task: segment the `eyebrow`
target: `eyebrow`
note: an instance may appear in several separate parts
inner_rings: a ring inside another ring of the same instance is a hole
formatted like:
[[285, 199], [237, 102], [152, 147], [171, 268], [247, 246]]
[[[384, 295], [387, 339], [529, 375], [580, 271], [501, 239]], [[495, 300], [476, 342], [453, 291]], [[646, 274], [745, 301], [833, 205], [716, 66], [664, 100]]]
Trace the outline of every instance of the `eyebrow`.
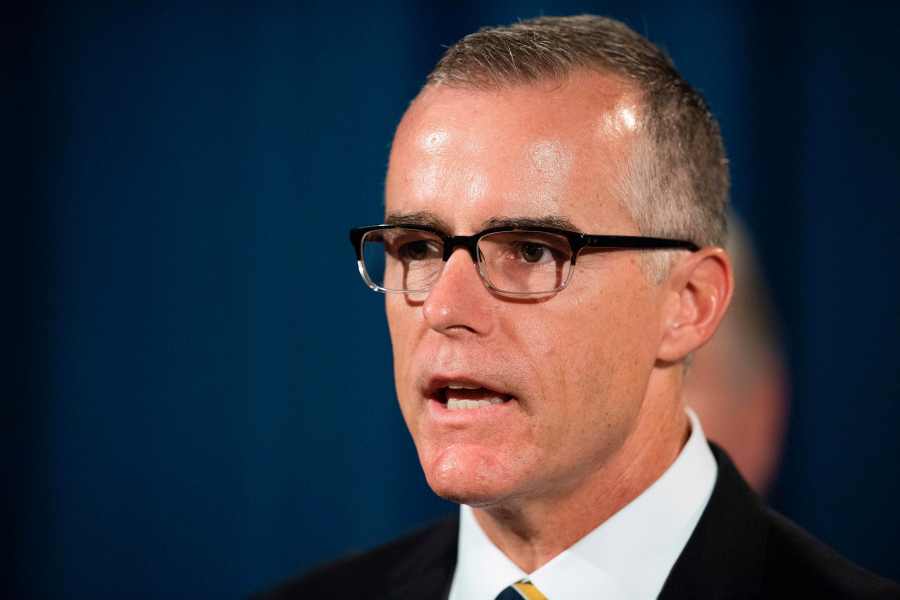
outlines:
[[419, 211], [410, 213], [389, 213], [385, 219], [385, 224], [396, 225], [411, 225], [428, 226], [449, 235], [451, 228], [446, 222], [431, 211]]
[[[581, 233], [580, 229], [573, 224], [568, 218], [556, 215], [549, 215], [541, 217], [527, 217], [523, 216], [517, 217], [503, 216], [490, 218], [483, 223], [483, 229], [498, 227], [526, 228], [533, 227], [546, 227], [569, 230]], [[385, 223], [392, 225], [412, 225], [429, 226], [450, 236], [451, 228], [448, 223], [429, 210], [409, 213], [391, 213], [386, 216]]]
[[542, 217], [493, 217], [487, 220], [484, 224], [485, 228], [500, 227], [513, 227], [517, 228], [540, 227], [546, 227], [569, 230], [581, 233], [581, 230], [577, 227], [566, 217], [555, 215], [549, 215]]

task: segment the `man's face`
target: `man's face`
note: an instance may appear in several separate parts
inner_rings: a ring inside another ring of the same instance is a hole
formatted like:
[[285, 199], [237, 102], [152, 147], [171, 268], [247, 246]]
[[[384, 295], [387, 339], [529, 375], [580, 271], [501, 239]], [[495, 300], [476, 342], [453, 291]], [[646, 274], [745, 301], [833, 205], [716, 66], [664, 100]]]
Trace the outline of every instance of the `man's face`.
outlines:
[[[512, 299], [491, 293], [483, 284], [467, 251], [456, 249], [435, 286], [424, 299], [389, 293], [386, 301], [399, 403], [429, 483], [439, 496], [479, 506], [566, 493], [583, 485], [609, 462], [641, 418], [647, 384], [661, 335], [661, 291], [645, 277], [638, 252], [583, 252], [568, 287], [555, 295], [528, 300]], [[629, 155], [641, 118], [635, 97], [616, 79], [592, 73], [573, 76], [566, 82], [520, 86], [494, 91], [436, 88], [425, 90], [404, 117], [394, 140], [386, 186], [386, 216], [442, 223], [449, 234], [472, 234], [501, 219], [564, 219], [583, 232], [597, 234], [639, 234], [635, 224], [620, 202]], [[450, 410], [447, 400], [503, 400], [491, 406]]]

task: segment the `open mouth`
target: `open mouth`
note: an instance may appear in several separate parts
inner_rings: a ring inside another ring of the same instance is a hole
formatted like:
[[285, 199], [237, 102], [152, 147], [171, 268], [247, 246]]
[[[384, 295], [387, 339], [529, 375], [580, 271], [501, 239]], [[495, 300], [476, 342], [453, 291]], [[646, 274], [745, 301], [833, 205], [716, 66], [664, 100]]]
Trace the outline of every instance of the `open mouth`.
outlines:
[[511, 400], [513, 396], [483, 387], [456, 383], [451, 383], [439, 388], [435, 392], [435, 399], [445, 405], [448, 410], [467, 410], [484, 408], [505, 403]]

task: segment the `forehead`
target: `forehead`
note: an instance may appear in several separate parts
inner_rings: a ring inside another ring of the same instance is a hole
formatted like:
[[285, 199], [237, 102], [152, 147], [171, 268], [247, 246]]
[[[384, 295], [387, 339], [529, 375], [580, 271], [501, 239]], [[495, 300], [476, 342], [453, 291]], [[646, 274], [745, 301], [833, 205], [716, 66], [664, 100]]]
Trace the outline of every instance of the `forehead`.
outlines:
[[642, 123], [637, 95], [626, 84], [613, 77], [591, 72], [574, 75], [564, 80], [486, 90], [433, 87], [423, 91], [404, 116], [394, 140], [386, 185], [386, 209], [389, 214], [431, 212], [454, 225], [457, 230], [476, 229], [479, 222], [498, 217], [563, 217], [585, 229], [596, 229], [623, 217], [621, 201], [630, 150]]

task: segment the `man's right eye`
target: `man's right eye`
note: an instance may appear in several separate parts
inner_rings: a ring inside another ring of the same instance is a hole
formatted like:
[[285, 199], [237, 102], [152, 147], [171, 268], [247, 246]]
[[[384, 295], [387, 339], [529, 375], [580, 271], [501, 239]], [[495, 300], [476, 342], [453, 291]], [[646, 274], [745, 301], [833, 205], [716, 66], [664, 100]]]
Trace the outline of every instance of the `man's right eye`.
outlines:
[[414, 261], [425, 260], [436, 256], [440, 256], [440, 251], [435, 242], [431, 240], [416, 240], [403, 243], [399, 245], [399, 254], [401, 258]]

